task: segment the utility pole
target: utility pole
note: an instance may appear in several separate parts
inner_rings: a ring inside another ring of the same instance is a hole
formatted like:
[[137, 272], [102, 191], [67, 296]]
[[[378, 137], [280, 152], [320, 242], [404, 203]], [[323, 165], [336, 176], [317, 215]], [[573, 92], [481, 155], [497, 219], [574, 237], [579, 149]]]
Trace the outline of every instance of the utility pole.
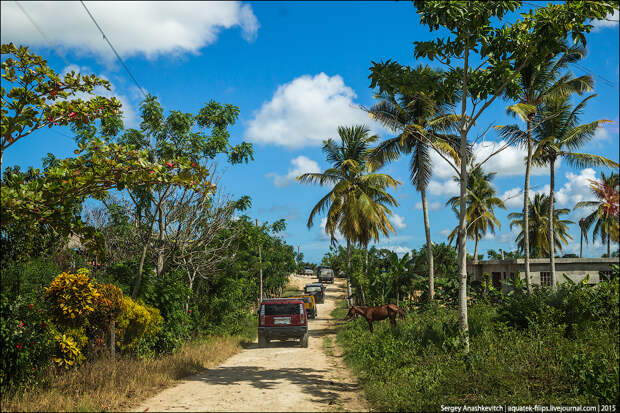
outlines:
[[298, 253], [297, 258], [297, 263], [298, 267], [296, 271], [296, 274], [299, 269], [300, 269], [299, 267], [301, 263], [300, 256], [300, 246], [298, 243], [297, 250]]
[[[260, 284], [260, 290], [259, 297], [261, 303], [263, 300], [263, 282], [262, 261], [262, 252], [260, 240], [260, 235], [259, 238], [258, 242], [259, 256], [259, 264]], [[256, 226], [258, 229], [258, 219], [256, 219]]]

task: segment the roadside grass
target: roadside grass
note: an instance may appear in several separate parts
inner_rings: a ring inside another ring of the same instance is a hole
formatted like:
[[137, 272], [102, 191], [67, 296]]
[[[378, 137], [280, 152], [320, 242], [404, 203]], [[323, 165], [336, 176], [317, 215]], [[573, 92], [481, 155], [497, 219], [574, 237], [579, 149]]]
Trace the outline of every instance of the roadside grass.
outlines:
[[285, 288], [282, 294], [283, 297], [295, 295], [299, 295], [299, 294], [303, 293], [303, 290], [298, 288], [291, 284], [288, 284]]
[[[399, 322], [394, 330], [387, 321], [375, 323], [375, 332], [372, 336], [364, 319], [358, 319], [338, 326], [337, 344], [343, 350], [344, 360], [356, 375], [373, 410], [388, 411], [435, 411], [442, 405], [512, 405], [535, 404], [578, 405], [615, 404], [618, 396], [618, 367], [619, 357], [618, 328], [595, 323], [580, 331], [577, 337], [567, 335], [566, 326], [549, 323], [536, 324], [527, 329], [517, 329], [497, 321], [497, 308], [486, 304], [475, 304], [470, 309], [470, 352], [467, 356], [459, 350], [457, 313], [455, 309], [431, 306], [408, 315], [405, 322]], [[340, 304], [333, 312], [334, 317], [344, 316], [345, 304]]]
[[53, 367], [43, 372], [39, 385], [14, 392], [3, 392], [0, 399], [2, 411], [126, 411], [185, 377], [198, 373], [203, 369], [215, 366], [242, 349], [241, 344], [248, 337], [234, 336], [214, 336], [185, 343], [175, 353], [158, 358], [141, 360], [123, 357], [115, 361], [108, 359], [102, 359], [84, 364], [72, 371], [58, 373]]
[[325, 354], [326, 354], [331, 357], [332, 356], [334, 356], [333, 349], [332, 350], [333, 345], [331, 337], [327, 337], [327, 336], [323, 338], [323, 346]]

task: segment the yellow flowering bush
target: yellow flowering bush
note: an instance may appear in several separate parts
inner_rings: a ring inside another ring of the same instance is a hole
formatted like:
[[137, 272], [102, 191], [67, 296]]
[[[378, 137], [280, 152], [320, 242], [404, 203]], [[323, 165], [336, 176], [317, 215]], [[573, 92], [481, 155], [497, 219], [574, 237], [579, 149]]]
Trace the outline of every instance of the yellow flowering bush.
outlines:
[[73, 324], [82, 318], [94, 311], [94, 302], [100, 296], [94, 284], [90, 280], [88, 269], [83, 268], [78, 270], [76, 274], [64, 272], [57, 276], [45, 291], [46, 298], [54, 304], [55, 316], [58, 321], [68, 321]]
[[162, 328], [163, 318], [157, 308], [135, 301], [128, 297], [123, 297], [122, 311], [116, 323], [117, 333], [117, 344], [122, 351], [132, 351], [136, 349], [141, 340], [155, 337]]
[[110, 321], [117, 318], [122, 313], [123, 294], [121, 289], [111, 284], [97, 284], [96, 288], [99, 295], [94, 299], [94, 311], [90, 314], [89, 319], [91, 324], [102, 330], [107, 330]]
[[[84, 360], [84, 356], [81, 351], [83, 344], [80, 343], [81, 337], [75, 338], [70, 335], [62, 333], [55, 334], [55, 339], [58, 344], [58, 352], [56, 356], [52, 357], [52, 361], [59, 367], [63, 367], [68, 369], [77, 365]], [[82, 337], [86, 340], [85, 336]]]

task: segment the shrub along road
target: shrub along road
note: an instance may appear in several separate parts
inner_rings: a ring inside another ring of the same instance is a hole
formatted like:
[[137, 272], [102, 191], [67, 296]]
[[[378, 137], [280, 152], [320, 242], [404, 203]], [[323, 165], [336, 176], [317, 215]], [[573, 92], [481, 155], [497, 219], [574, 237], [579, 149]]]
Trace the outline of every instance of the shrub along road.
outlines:
[[[248, 345], [246, 349], [230, 358], [218, 367], [206, 370], [181, 382], [142, 403], [135, 411], [203, 411], [325, 411], [341, 410], [360, 411], [368, 409], [359, 395], [359, 387], [338, 356], [325, 354], [324, 340], [329, 339], [329, 343], [335, 342], [334, 321], [331, 314], [338, 300], [344, 300], [345, 285], [343, 280], [336, 280], [335, 284], [328, 285], [324, 304], [319, 304], [318, 317], [309, 323], [309, 348], [302, 348], [295, 342], [272, 342], [268, 348], [258, 348], [256, 342]], [[315, 280], [309, 277], [292, 276], [289, 283], [298, 288]]]

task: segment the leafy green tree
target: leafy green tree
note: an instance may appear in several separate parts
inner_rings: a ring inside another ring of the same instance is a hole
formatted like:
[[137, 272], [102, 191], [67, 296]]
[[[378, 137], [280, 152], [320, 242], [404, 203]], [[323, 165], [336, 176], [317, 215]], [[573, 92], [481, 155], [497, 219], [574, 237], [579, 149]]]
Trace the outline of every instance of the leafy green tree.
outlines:
[[[523, 208], [525, 227], [529, 227], [528, 204], [529, 197], [530, 175], [533, 151], [532, 131], [535, 127], [536, 108], [551, 99], [576, 93], [580, 94], [584, 92], [592, 90], [593, 78], [588, 75], [574, 77], [569, 73], [562, 73], [568, 65], [583, 58], [585, 54], [585, 49], [581, 47], [571, 47], [565, 46], [565, 50], [557, 57], [541, 55], [531, 59], [521, 70], [519, 81], [520, 90], [517, 99], [517, 103], [508, 107], [508, 113], [515, 115], [525, 122], [526, 130], [522, 131], [515, 125], [500, 127], [502, 137], [507, 137], [509, 141], [515, 141], [519, 144], [527, 147], [527, 154], [524, 187], [524, 203]], [[525, 276], [528, 293], [532, 292], [529, 262], [529, 232], [526, 231], [524, 240], [525, 246]]]
[[505, 251], [500, 248], [498, 252], [493, 249], [489, 249], [487, 252], [488, 258], [492, 260], [513, 259], [523, 258], [525, 254], [518, 250], [512, 251]]
[[587, 102], [597, 95], [590, 95], [573, 107], [570, 102], [568, 96], [559, 97], [544, 103], [537, 113], [537, 121], [540, 126], [535, 129], [536, 145], [533, 160], [534, 164], [549, 166], [550, 174], [550, 200], [548, 226], [549, 224], [548, 237], [552, 285], [554, 289], [556, 285], [554, 242], [553, 234], [555, 233], [553, 220], [555, 181], [555, 163], [557, 159], [564, 158], [569, 164], [579, 168], [598, 166], [604, 166], [618, 168], [619, 164], [602, 156], [576, 152], [575, 151], [589, 142], [594, 136], [596, 129], [607, 120], [599, 120], [579, 125], [579, 119]]
[[[529, 201], [529, 215], [531, 218], [529, 222], [530, 251], [529, 252], [530, 256], [536, 258], [549, 257], [550, 252], [549, 247], [549, 224], [550, 196], [542, 194], [536, 194], [533, 200]], [[570, 236], [568, 226], [574, 223], [561, 217], [569, 213], [570, 209], [559, 209], [555, 208], [553, 212], [554, 220], [554, 245], [556, 249], [561, 251], [563, 247], [572, 237]], [[521, 229], [516, 239], [520, 252], [524, 252], [525, 245], [524, 240], [524, 221], [522, 212], [515, 212], [508, 215], [511, 220], [510, 225], [511, 229], [516, 226]]]
[[613, 172], [608, 176], [601, 172], [601, 180], [590, 181], [590, 188], [596, 200], [592, 201], [582, 201], [577, 203], [574, 208], [593, 208], [594, 210], [580, 221], [580, 227], [582, 235], [586, 233], [586, 243], [587, 241], [587, 233], [593, 224], [593, 241], [598, 236], [602, 243], [607, 243], [607, 256], [610, 256], [610, 241], [619, 242], [620, 237], [619, 210], [619, 190], [620, 182], [619, 175]]
[[454, 127], [454, 116], [444, 114], [448, 103], [454, 102], [455, 97], [447, 93], [441, 82], [442, 74], [427, 66], [421, 65], [414, 69], [405, 68], [395, 62], [375, 63], [371, 69], [371, 87], [378, 86], [381, 92], [376, 97], [380, 101], [368, 110], [370, 116], [399, 134], [379, 144], [370, 154], [371, 165], [381, 166], [399, 158], [401, 154], [411, 154], [409, 167], [411, 183], [421, 195], [429, 264], [429, 298], [434, 299], [434, 268], [426, 194], [426, 190], [432, 175], [432, 165], [430, 155], [431, 148], [427, 141], [433, 141], [435, 146], [446, 156], [451, 156], [458, 164], [458, 157], [453, 147], [456, 146], [456, 136], [444, 133]]
[[[230, 104], [225, 105], [212, 101], [208, 102], [195, 115], [172, 110], [166, 117], [162, 107], [156, 97], [148, 95], [141, 105], [141, 118], [140, 129], [128, 129], [115, 139], [119, 144], [132, 146], [143, 152], [151, 162], [159, 162], [172, 176], [188, 180], [199, 193], [207, 194], [214, 191], [216, 185], [206, 181], [199, 176], [193, 177], [182, 168], [184, 167], [190, 171], [207, 171], [209, 162], [219, 155], [225, 155], [232, 164], [247, 162], [254, 158], [252, 145], [244, 142], [234, 146], [229, 143], [230, 135], [227, 128], [235, 123], [240, 109]], [[162, 180], [124, 185], [121, 189], [125, 188], [136, 212], [142, 247], [132, 297], [137, 297], [149, 248], [155, 252], [156, 258], [155, 268], [158, 275], [164, 271], [165, 259], [165, 244], [164, 239], [168, 222], [165, 218], [167, 213], [166, 206], [174, 206], [169, 201], [179, 189], [179, 183], [174, 180], [170, 181]], [[86, 125], [77, 130], [78, 140], [87, 142], [96, 141], [100, 135], [107, 131]]]
[[467, 315], [466, 224], [466, 214], [467, 155], [470, 131], [487, 108], [499, 97], [503, 95], [514, 97], [518, 94], [518, 75], [533, 56], [554, 54], [561, 50], [566, 37], [570, 33], [575, 43], [586, 44], [585, 33], [589, 33], [593, 26], [592, 21], [601, 19], [618, 7], [615, 3], [577, 1], [537, 8], [521, 15], [521, 19], [511, 24], [503, 24], [505, 15], [518, 10], [522, 3], [518, 1], [470, 2], [413, 1], [422, 23], [432, 30], [445, 29], [449, 36], [427, 41], [415, 41], [415, 57], [436, 60], [448, 67], [447, 84], [459, 92], [460, 100], [458, 111], [459, 123], [458, 130], [460, 141], [459, 151], [460, 167], [452, 165], [460, 180], [459, 231], [459, 327], [465, 352], [469, 352], [469, 339]]
[[[2, 163], [5, 150], [21, 139], [44, 127], [89, 124], [95, 120], [118, 115], [121, 105], [119, 99], [96, 96], [87, 101], [74, 97], [79, 93], [92, 94], [96, 87], [102, 87], [110, 91], [110, 82], [92, 75], [83, 75], [72, 71], [62, 77], [47, 65], [47, 61], [40, 56], [31, 53], [28, 47], [9, 44], [1, 44], [2, 66], [2, 84], [0, 96], [1, 104], [0, 173], [2, 172]], [[4, 87], [9, 87], [8, 92]]]
[[[480, 239], [489, 231], [495, 234], [495, 226], [501, 227], [501, 224], [495, 215], [494, 210], [497, 207], [505, 209], [504, 202], [496, 196], [496, 190], [492, 187], [491, 182], [496, 173], [491, 172], [486, 174], [481, 168], [476, 168], [468, 175], [468, 179], [466, 205], [467, 234], [469, 238], [475, 240], [474, 263], [478, 261], [478, 244]], [[447, 201], [446, 205], [450, 205], [458, 217], [459, 197], [453, 197]], [[448, 241], [451, 243], [458, 231], [457, 226], [448, 237]]]

